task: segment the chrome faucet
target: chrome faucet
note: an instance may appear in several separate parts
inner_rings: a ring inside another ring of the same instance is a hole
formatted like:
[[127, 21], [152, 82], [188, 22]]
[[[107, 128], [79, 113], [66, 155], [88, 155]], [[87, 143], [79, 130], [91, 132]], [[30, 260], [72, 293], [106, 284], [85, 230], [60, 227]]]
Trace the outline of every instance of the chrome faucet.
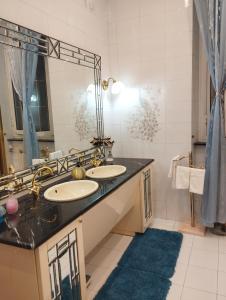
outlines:
[[32, 187], [30, 189], [31, 192], [37, 199], [39, 196], [41, 185], [41, 184], [36, 182], [35, 180], [38, 175], [39, 175], [44, 171], [49, 171], [47, 172], [51, 175], [53, 175], [53, 171], [52, 168], [51, 168], [47, 166], [42, 166], [44, 167], [39, 168], [35, 173], [32, 180]]

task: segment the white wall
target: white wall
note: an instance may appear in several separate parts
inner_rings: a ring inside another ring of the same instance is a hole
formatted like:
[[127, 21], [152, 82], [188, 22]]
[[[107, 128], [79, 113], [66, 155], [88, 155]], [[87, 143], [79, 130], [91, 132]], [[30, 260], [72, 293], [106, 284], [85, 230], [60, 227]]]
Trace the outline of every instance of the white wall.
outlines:
[[[127, 89], [120, 98], [106, 96], [104, 100], [106, 133], [112, 136], [116, 141], [114, 148], [114, 154], [126, 157], [148, 157], [155, 158], [154, 184], [155, 212], [156, 216], [177, 220], [187, 220], [189, 216], [189, 206], [187, 192], [173, 191], [167, 176], [170, 160], [175, 154], [186, 153], [191, 150], [191, 113], [192, 91], [192, 7], [184, 8], [184, 0], [94, 0], [94, 10], [87, 8], [85, 0], [56, 1], [44, 0], [37, 1], [31, 0], [12, 0], [6, 1], [0, 0], [1, 8], [0, 16], [44, 33], [98, 53], [102, 56], [103, 70], [102, 77], [113, 76], [126, 84]], [[152, 125], [152, 131], [148, 132], [140, 122], [150, 120], [147, 113], [156, 118], [156, 123]]]
[[[107, 28], [106, 0], [100, 0], [91, 1], [81, 0], [68, 0], [64, 1], [60, 0], [41, 0], [37, 1], [31, 0], [7, 0], [9, 1], [0, 0], [1, 11], [0, 12], [0, 17], [14, 22], [53, 37], [73, 44], [99, 54], [103, 57], [103, 70], [107, 64], [107, 46], [106, 42]], [[88, 7], [87, 2], [93, 2], [93, 7]]]
[[[150, 157], [156, 160], [154, 175], [155, 216], [177, 220], [189, 220], [189, 210], [188, 193], [171, 189], [170, 181], [167, 177], [171, 158], [177, 154], [188, 153], [191, 149], [191, 117], [192, 83], [192, 7], [184, 8], [184, 0], [115, 0], [110, 2], [109, 9], [109, 42], [110, 74], [117, 79], [123, 81], [127, 87], [127, 91], [118, 99], [111, 97], [105, 107], [105, 123], [106, 133], [112, 136], [116, 141], [114, 154], [126, 157]], [[145, 140], [145, 127], [140, 121], [148, 122], [148, 113], [157, 117], [157, 124], [152, 127], [158, 131], [153, 137]], [[131, 123], [135, 124], [134, 133], [130, 133]]]

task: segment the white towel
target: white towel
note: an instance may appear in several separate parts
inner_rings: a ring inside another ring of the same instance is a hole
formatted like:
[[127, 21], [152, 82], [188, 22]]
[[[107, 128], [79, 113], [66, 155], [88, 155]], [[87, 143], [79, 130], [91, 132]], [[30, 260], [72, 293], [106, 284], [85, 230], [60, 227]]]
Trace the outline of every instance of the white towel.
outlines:
[[62, 157], [63, 156], [63, 152], [60, 150], [57, 151], [49, 153], [49, 160], [57, 159]]
[[190, 184], [190, 168], [188, 167], [181, 166], [177, 166], [176, 171], [176, 189], [188, 189]]
[[189, 192], [202, 195], [203, 194], [204, 184], [205, 173], [205, 169], [203, 169], [191, 168], [190, 175], [190, 183]]
[[173, 157], [170, 164], [170, 167], [168, 175], [169, 178], [172, 178], [175, 172], [176, 167], [176, 163], [179, 159], [179, 158], [182, 156], [178, 155], [174, 157]]
[[175, 188], [176, 186], [176, 169], [180, 159], [182, 156], [183, 155], [178, 155], [174, 157], [173, 157], [170, 164], [170, 170], [169, 168], [168, 178], [172, 178], [172, 187]]

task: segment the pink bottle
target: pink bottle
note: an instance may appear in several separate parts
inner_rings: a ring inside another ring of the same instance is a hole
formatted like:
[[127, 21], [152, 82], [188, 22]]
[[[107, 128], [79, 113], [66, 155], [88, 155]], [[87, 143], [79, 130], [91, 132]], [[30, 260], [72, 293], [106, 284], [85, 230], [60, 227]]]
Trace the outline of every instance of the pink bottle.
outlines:
[[12, 194], [10, 195], [9, 196], [6, 203], [6, 209], [8, 214], [15, 214], [18, 210], [18, 201], [16, 197]]

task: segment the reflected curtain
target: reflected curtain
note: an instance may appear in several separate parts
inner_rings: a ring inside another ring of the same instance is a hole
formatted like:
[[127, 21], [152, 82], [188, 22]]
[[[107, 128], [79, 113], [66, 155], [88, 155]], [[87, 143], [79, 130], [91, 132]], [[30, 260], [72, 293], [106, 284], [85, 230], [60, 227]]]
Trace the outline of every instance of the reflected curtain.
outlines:
[[215, 98], [212, 105], [208, 127], [208, 131], [206, 151], [206, 169], [203, 200], [202, 207], [202, 219], [204, 226], [213, 227], [214, 223], [226, 223], [226, 142], [224, 128], [224, 115], [223, 104], [226, 75], [226, 1], [222, 0], [195, 0], [195, 5], [201, 34], [208, 63], [209, 70], [213, 86], [215, 90]]
[[[36, 131], [31, 109], [31, 102], [30, 100], [33, 93], [37, 67], [38, 55], [35, 53], [38, 49], [36, 45], [37, 41], [33, 38], [29, 38], [29, 41], [34, 45], [28, 44], [24, 44], [23, 48], [29, 51], [22, 50], [15, 48], [11, 48], [7, 47], [7, 53], [9, 58], [10, 70], [11, 78], [15, 89], [19, 97], [23, 104], [23, 126], [24, 148], [25, 162], [26, 166], [32, 165], [32, 158], [39, 158], [39, 148]], [[33, 37], [35, 33], [26, 29], [20, 29], [20, 31], [27, 35], [32, 35]]]

